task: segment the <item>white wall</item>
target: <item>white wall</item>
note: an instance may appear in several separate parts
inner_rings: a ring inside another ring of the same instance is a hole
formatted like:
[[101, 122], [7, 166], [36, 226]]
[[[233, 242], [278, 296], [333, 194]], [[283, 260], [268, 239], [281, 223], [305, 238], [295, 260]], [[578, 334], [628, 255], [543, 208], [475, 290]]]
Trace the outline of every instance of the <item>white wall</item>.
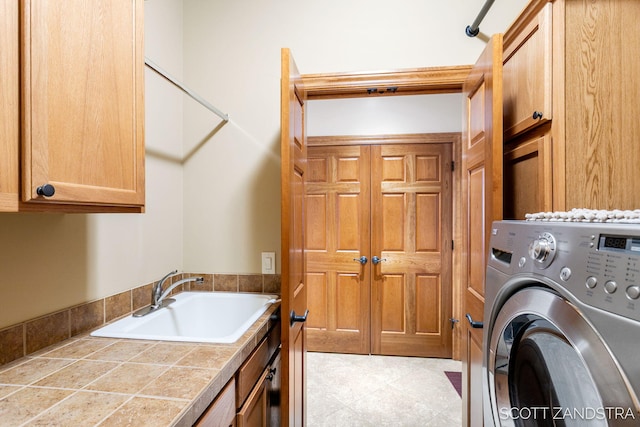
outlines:
[[[277, 251], [277, 270], [280, 266], [279, 92], [281, 47], [290, 47], [302, 74], [386, 70], [474, 63], [485, 45], [481, 38], [468, 38], [464, 31], [477, 15], [485, 0], [324, 0], [234, 1], [184, 0], [185, 80], [197, 91], [220, 109], [230, 114], [232, 121], [210, 138], [205, 137], [215, 126], [215, 121], [198, 106], [185, 107], [185, 145], [196, 145], [205, 140], [203, 147], [185, 166], [185, 270], [260, 273], [260, 251]], [[480, 27], [482, 33], [503, 32], [526, 4], [525, 0], [497, 0]], [[414, 124], [409, 127], [396, 126], [397, 133], [412, 132]], [[461, 119], [459, 109], [453, 119], [459, 131]], [[314, 132], [323, 127], [310, 119]], [[343, 128], [336, 125], [334, 133]]]
[[364, 98], [348, 98], [321, 100], [315, 100], [307, 103], [307, 136], [352, 135], [376, 135], [410, 133], [460, 132], [462, 125], [462, 94], [450, 94], [421, 95], [407, 96], [381, 96], [375, 95]]
[[[77, 304], [110, 295], [156, 280], [170, 270], [183, 267], [182, 202], [182, 166], [171, 159], [182, 154], [182, 98], [176, 96], [171, 86], [156, 79], [146, 72], [146, 214], [0, 214], [0, 328]], [[177, 75], [182, 75], [182, 4], [180, 0], [154, 0], [145, 2], [146, 22], [146, 54]]]

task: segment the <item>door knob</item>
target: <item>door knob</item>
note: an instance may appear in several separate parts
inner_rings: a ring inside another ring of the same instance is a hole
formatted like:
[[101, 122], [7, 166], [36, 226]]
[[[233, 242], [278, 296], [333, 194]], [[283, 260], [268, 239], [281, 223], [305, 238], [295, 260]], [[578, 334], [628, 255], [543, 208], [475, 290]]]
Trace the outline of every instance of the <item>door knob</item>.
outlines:
[[380, 258], [376, 256], [373, 256], [372, 261], [373, 264], [376, 265], [384, 261], [386, 261], [386, 258]]
[[290, 316], [290, 326], [293, 326], [294, 323], [299, 322], [303, 323], [306, 322], [309, 312], [308, 308], [303, 315], [296, 315], [296, 314], [294, 310], [291, 311]]
[[483, 322], [473, 320], [473, 319], [470, 313], [467, 313], [465, 316], [467, 319], [469, 323], [472, 328], [483, 328]]
[[366, 264], [368, 260], [366, 256], [362, 256], [359, 258], [354, 258], [353, 260], [358, 262], [363, 265], [365, 265]]

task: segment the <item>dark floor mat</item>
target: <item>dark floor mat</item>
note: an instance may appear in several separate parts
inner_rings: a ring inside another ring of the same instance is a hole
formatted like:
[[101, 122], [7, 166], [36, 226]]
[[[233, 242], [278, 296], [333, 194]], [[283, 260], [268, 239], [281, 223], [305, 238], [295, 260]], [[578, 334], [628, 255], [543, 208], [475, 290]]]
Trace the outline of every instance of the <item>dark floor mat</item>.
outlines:
[[451, 383], [452, 385], [460, 396], [462, 395], [461, 372], [448, 371], [444, 371], [445, 374]]

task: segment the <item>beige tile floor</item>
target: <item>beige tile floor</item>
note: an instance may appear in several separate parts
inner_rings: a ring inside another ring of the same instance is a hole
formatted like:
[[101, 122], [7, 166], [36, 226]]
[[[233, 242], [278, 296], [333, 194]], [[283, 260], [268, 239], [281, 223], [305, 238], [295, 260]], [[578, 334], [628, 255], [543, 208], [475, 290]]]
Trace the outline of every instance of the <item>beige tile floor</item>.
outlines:
[[309, 352], [307, 356], [307, 426], [356, 427], [382, 426], [405, 427], [449, 427], [461, 425], [461, 400], [443, 371], [461, 371], [460, 361], [444, 359], [317, 353]]

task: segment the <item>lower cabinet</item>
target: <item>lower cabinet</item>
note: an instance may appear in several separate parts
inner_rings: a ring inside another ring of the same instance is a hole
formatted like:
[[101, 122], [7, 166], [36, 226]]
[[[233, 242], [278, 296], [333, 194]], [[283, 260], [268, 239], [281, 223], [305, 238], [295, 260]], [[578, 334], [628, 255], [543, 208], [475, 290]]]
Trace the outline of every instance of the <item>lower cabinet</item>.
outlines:
[[280, 425], [280, 326], [278, 322], [245, 361], [209, 407], [194, 425], [198, 427], [275, 427]]

